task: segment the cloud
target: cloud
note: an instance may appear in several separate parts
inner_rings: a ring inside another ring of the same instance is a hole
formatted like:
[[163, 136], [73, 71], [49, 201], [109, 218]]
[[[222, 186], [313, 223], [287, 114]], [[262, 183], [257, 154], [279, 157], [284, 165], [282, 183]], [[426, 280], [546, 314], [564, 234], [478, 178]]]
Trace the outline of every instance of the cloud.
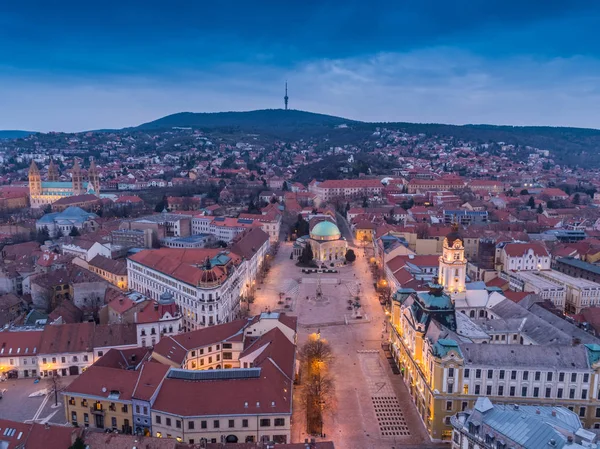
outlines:
[[282, 107], [283, 103], [283, 83], [288, 78], [290, 89], [290, 107], [369, 121], [437, 122], [458, 124], [475, 123], [600, 127], [600, 119], [597, 106], [600, 102], [600, 60], [591, 57], [549, 58], [525, 57], [487, 58], [453, 47], [436, 47], [406, 52], [386, 52], [357, 57], [302, 61], [289, 69], [261, 62], [222, 64], [206, 70], [182, 69], [173, 80], [135, 75], [93, 79], [72, 76], [42, 81], [38, 78], [5, 77], [0, 84], [0, 98], [4, 99], [0, 113], [0, 129], [61, 130], [70, 131], [131, 126], [172, 113], [184, 111], [208, 112]]

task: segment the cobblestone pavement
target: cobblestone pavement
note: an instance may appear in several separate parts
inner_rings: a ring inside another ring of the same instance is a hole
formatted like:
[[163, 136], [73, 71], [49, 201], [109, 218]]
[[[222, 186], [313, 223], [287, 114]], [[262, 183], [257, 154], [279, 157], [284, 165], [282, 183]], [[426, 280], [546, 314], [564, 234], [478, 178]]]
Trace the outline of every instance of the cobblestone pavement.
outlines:
[[[250, 312], [257, 313], [266, 309], [285, 311], [299, 318], [298, 341], [299, 346], [305, 342], [309, 334], [319, 331], [331, 344], [335, 355], [330, 369], [336, 384], [336, 399], [332, 412], [325, 416], [324, 430], [325, 440], [333, 440], [336, 447], [347, 449], [419, 447], [419, 448], [436, 447], [430, 443], [423, 425], [400, 376], [393, 375], [381, 349], [381, 342], [388, 337], [385, 330], [385, 314], [377, 299], [367, 261], [363, 250], [355, 248], [357, 259], [353, 265], [339, 268], [339, 274], [321, 274], [323, 300], [316, 301], [317, 274], [303, 274], [289, 257], [292, 250], [292, 243], [286, 242], [281, 245], [268, 275], [257, 294]], [[302, 442], [311, 436], [305, 434], [305, 414], [299, 396], [300, 387], [297, 387], [294, 399], [294, 413], [292, 427], [292, 442]], [[363, 318], [345, 323], [352, 312], [347, 310], [348, 300], [357, 295], [361, 298]], [[280, 291], [284, 291], [284, 304], [293, 304], [288, 310], [277, 304]], [[286, 286], [290, 286], [292, 300], [286, 300]]]

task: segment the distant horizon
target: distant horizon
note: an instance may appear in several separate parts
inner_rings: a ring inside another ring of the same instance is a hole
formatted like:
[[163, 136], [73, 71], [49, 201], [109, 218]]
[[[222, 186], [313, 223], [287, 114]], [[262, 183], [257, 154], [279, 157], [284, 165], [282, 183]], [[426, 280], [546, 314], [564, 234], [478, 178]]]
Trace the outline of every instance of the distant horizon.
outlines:
[[[600, 128], [576, 126], [550, 125], [534, 125], [526, 124], [520, 125], [496, 123], [454, 123], [432, 122], [404, 121], [368, 121], [356, 119], [319, 112], [288, 108], [289, 111], [301, 112], [311, 114], [327, 116], [358, 123], [369, 124], [388, 124], [393, 125], [401, 123], [420, 125], [440, 125], [464, 127], [475, 126], [487, 126], [517, 128], [560, 128], [583, 129], [596, 131], [600, 131]], [[181, 114], [214, 114], [237, 113], [249, 113], [263, 111], [280, 111], [284, 112], [285, 108], [267, 108], [263, 109], [239, 110], [210, 111], [206, 112], [181, 111], [167, 114], [138, 124], [122, 126], [117, 128], [104, 128], [102, 127], [72, 131], [54, 130], [43, 131], [23, 129], [6, 129], [0, 128], [0, 133], [8, 133], [12, 132], [23, 133], [43, 133], [41, 134], [55, 133], [76, 134], [80, 133], [106, 131], [119, 131], [136, 128], [147, 123], [150, 123], [171, 116]]]
[[167, 3], [156, 0], [107, 1], [91, 4], [65, 0], [57, 4], [4, 2], [0, 6], [0, 129], [73, 132], [134, 126], [180, 111], [240, 111], [283, 107], [286, 81], [290, 108], [348, 117], [361, 121], [460, 124], [484, 123], [517, 126], [558, 126], [600, 129], [600, 48], [597, 44], [597, 25], [600, 21], [600, 3], [584, 0], [578, 2], [510, 0], [474, 0], [403, 2], [383, 0], [376, 6], [357, 0], [333, 0], [301, 2], [226, 2], [192, 3], [177, 0]]

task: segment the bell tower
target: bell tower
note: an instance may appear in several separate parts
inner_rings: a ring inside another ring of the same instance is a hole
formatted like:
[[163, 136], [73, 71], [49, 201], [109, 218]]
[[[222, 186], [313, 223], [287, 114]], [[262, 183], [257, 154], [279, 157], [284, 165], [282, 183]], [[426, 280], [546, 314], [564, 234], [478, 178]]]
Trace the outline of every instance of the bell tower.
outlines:
[[80, 195], [84, 193], [83, 188], [82, 175], [81, 168], [77, 159], [75, 160], [72, 171], [72, 183], [73, 195]]
[[88, 177], [89, 183], [91, 186], [95, 195], [99, 195], [100, 193], [100, 183], [98, 170], [97, 168], [94, 160], [92, 160], [90, 166], [88, 173]]
[[41, 195], [42, 191], [41, 181], [41, 177], [40, 172], [34, 160], [32, 160], [29, 171], [28, 175], [29, 179], [29, 184], [30, 196], [36, 196]]
[[59, 175], [57, 166], [54, 164], [53, 160], [51, 160], [48, 169], [47, 180], [52, 182], [59, 181]]
[[439, 259], [439, 274], [438, 272], [439, 284], [443, 287], [444, 291], [452, 296], [464, 293], [465, 289], [466, 271], [467, 261], [464, 254], [464, 244], [463, 239], [459, 232], [458, 224], [454, 223], [451, 231], [444, 240], [443, 245], [443, 252]]

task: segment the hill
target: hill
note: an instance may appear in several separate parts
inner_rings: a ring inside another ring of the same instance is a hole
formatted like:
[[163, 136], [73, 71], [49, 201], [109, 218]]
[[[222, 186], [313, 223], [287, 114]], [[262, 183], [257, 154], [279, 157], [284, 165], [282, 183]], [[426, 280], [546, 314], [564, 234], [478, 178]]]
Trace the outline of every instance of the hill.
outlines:
[[[556, 161], [563, 164], [580, 165], [587, 164], [600, 165], [600, 130], [581, 128], [535, 126], [457, 125], [392, 122], [386, 123], [375, 123], [363, 122], [327, 115], [295, 110], [269, 109], [243, 112], [197, 113], [188, 112], [174, 114], [129, 129], [144, 131], [167, 129], [175, 127], [190, 127], [207, 131], [218, 129], [228, 133], [255, 133], [279, 139], [307, 139], [327, 137], [331, 145], [342, 145], [348, 143], [359, 144], [369, 137], [375, 128], [382, 127], [401, 130], [413, 134], [422, 133], [429, 136], [452, 137], [456, 139], [481, 143], [502, 142], [509, 144], [534, 147], [551, 150]], [[348, 125], [340, 128], [339, 125]]]
[[0, 139], [13, 139], [26, 137], [30, 135], [36, 133], [32, 131], [12, 130], [0, 130]]
[[238, 130], [244, 132], [253, 132], [277, 136], [281, 138], [292, 138], [299, 134], [312, 134], [331, 129], [342, 124], [356, 123], [354, 121], [332, 116], [296, 110], [268, 109], [255, 111], [237, 112], [199, 113], [186, 112], [174, 114], [135, 127], [136, 130], [156, 130], [177, 127], [191, 127], [199, 129], [221, 129]]

